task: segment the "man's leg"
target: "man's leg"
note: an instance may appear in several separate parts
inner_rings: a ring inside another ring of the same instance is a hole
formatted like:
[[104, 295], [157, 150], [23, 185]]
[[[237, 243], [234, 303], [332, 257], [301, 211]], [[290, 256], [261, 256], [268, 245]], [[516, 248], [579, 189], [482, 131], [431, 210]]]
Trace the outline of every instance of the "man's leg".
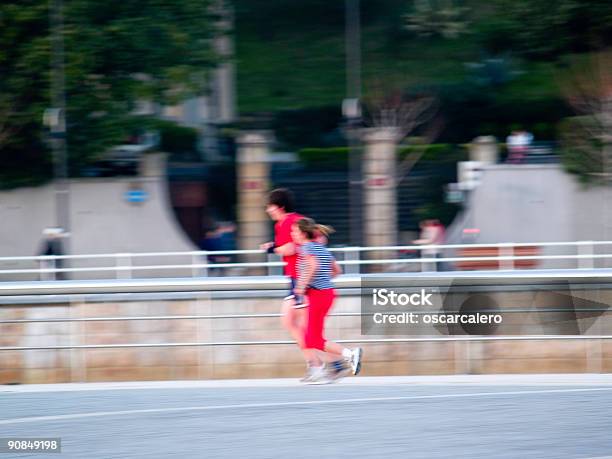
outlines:
[[299, 309], [294, 309], [295, 301], [292, 297], [291, 299], [284, 299], [281, 310], [281, 324], [290, 334], [301, 349], [304, 345], [305, 310], [305, 308]]

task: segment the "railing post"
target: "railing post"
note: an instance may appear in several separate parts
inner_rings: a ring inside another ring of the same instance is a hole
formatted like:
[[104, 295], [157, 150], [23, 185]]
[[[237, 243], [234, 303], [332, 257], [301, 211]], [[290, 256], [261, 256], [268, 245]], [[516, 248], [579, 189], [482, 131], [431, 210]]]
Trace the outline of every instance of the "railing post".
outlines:
[[594, 246], [592, 241], [581, 241], [577, 243], [577, 249], [578, 255], [590, 255], [590, 258], [577, 258], [577, 269], [594, 269], [594, 260], [593, 256], [594, 250]]
[[507, 260], [503, 259], [503, 258], [499, 260], [499, 269], [504, 270], [514, 270], [515, 266], [514, 261], [514, 249], [515, 243], [509, 243], [499, 246], [499, 257], [512, 257]]
[[[271, 262], [273, 262], [273, 254], [268, 253], [266, 256], [266, 261], [270, 263]], [[267, 274], [268, 276], [272, 276], [273, 274], [273, 267], [271, 266], [267, 266]]]
[[191, 269], [192, 273], [192, 277], [198, 277], [198, 270], [196, 266], [198, 263], [199, 265], [199, 255], [194, 253], [191, 256], [191, 265], [192, 265]]
[[[283, 267], [271, 266], [267, 266], [267, 272], [269, 276], [279, 275], [283, 275]], [[280, 259], [279, 255], [274, 254], [267, 254], [266, 258], [268, 263], [278, 262]]]
[[199, 252], [197, 253], [192, 253], [191, 257], [192, 273], [192, 277], [208, 277], [208, 267], [198, 267], [197, 265], [203, 264], [208, 265], [208, 252]]
[[[360, 250], [345, 250], [344, 253], [344, 261], [360, 261]], [[356, 263], [354, 264], [344, 265], [346, 266], [345, 270], [346, 274], [360, 274], [360, 264]]]
[[438, 246], [435, 250], [434, 248], [434, 253], [430, 256], [432, 256], [434, 260], [431, 263], [432, 268], [432, 272], [437, 272], [438, 270], [438, 260], [437, 262], [438, 256], [438, 250], [440, 250]]
[[53, 280], [57, 280], [58, 275], [57, 268], [57, 262], [55, 256], [52, 256], [51, 260], [50, 261], [50, 267], [52, 270], [50, 274], [50, 279]]
[[[116, 255], [116, 279], [132, 279], [131, 265], [132, 267], [131, 258], [131, 254], [127, 253], [120, 253]], [[124, 267], [129, 269], [119, 269]]]
[[49, 267], [50, 271], [47, 273], [48, 279], [46, 280], [57, 280], [57, 276], [56, 267], [57, 266], [56, 261], [54, 256], [51, 256], [50, 260], [49, 261]]
[[[192, 258], [192, 265], [199, 264], [203, 261], [203, 265], [208, 265], [208, 252], [201, 252], [198, 254], [194, 254]], [[200, 268], [193, 268], [192, 270], [195, 278], [199, 275], [203, 277], [208, 277], [209, 273], [207, 266]]]
[[[435, 251], [436, 249], [426, 245], [418, 248], [419, 254], [419, 258], [421, 261], [420, 265], [421, 267], [421, 272], [437, 272], [437, 257]], [[424, 251], [431, 251], [435, 253], [424, 253]]]

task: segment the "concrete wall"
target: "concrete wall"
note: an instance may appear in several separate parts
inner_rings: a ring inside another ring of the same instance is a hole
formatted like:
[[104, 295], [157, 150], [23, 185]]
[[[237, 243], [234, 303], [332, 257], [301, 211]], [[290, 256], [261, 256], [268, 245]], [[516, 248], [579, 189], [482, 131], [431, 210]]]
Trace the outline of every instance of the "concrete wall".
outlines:
[[[196, 249], [179, 226], [171, 208], [165, 175], [165, 163], [163, 155], [146, 155], [140, 177], [75, 179], [70, 181], [70, 208], [71, 236], [68, 241], [70, 253], [78, 254], [130, 252], [185, 251]], [[52, 183], [45, 186], [34, 188], [25, 188], [0, 192], [0, 257], [37, 255], [40, 249], [42, 229], [55, 225], [55, 191]], [[124, 195], [133, 185], [137, 185], [148, 193], [148, 199], [142, 203], [128, 203]], [[15, 263], [0, 262], [0, 269], [26, 267]], [[27, 276], [21, 275], [20, 279], [26, 280]]]
[[[574, 177], [564, 172], [560, 165], [492, 165], [484, 167], [481, 184], [468, 197], [467, 208], [459, 221], [449, 228], [448, 235], [453, 235], [448, 242], [460, 242], [462, 227], [480, 228], [480, 236], [472, 242], [482, 243], [507, 242], [579, 241], [586, 240], [610, 240], [612, 236], [612, 189], [604, 187], [586, 187], [577, 182]], [[569, 262], [565, 267], [575, 267], [577, 262]], [[569, 253], [573, 249], [566, 249], [564, 253]], [[558, 261], [553, 266], [561, 267]], [[604, 261], [598, 261], [600, 267]]]
[[[198, 347], [194, 346], [178, 347], [54, 350], [0, 351], [0, 383], [47, 383], [60, 382], [279, 377], [298, 377], [304, 373], [304, 363], [295, 345], [272, 345]], [[363, 375], [416, 375], [500, 373], [612, 372], [612, 340], [577, 341], [560, 338], [550, 341], [449, 342], [429, 342], [365, 344]], [[289, 340], [287, 333], [281, 328], [278, 317], [197, 319], [0, 324], [0, 347], [120, 344], [133, 343], [263, 341]], [[280, 298], [259, 295], [240, 298], [214, 298], [203, 294], [198, 299], [184, 300], [115, 301], [88, 303], [76, 300], [70, 304], [0, 305], [0, 320], [79, 317], [115, 317], [128, 316], [262, 314], [279, 312]], [[360, 316], [342, 316], [328, 318], [327, 339], [361, 339], [375, 337], [361, 335]], [[360, 302], [357, 296], [341, 295], [332, 312], [360, 312]], [[508, 303], [519, 305], [522, 292], [510, 292], [502, 295]], [[612, 326], [611, 317], [606, 317], [594, 331], [601, 335]], [[612, 303], [612, 290], [605, 294], [597, 292], [597, 298], [607, 304]]]

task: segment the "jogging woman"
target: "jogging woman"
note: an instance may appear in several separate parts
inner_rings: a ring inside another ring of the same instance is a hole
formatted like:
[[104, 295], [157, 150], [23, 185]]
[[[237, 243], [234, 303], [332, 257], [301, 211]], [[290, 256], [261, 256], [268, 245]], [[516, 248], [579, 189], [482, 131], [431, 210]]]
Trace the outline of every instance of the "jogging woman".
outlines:
[[355, 375], [360, 372], [362, 352], [361, 348], [350, 349], [333, 342], [326, 341], [323, 334], [325, 320], [333, 304], [336, 295], [332, 278], [341, 273], [341, 269], [334, 258], [324, 245], [316, 241], [317, 237], [322, 234], [326, 236], [333, 230], [329, 227], [317, 224], [310, 218], [301, 218], [292, 225], [291, 234], [293, 240], [300, 250], [298, 266], [298, 279], [294, 294], [306, 296], [307, 312], [306, 328], [304, 335], [304, 352], [308, 365], [308, 371], [306, 377], [301, 380], [308, 383], [317, 384], [328, 383], [345, 375], [350, 372]]

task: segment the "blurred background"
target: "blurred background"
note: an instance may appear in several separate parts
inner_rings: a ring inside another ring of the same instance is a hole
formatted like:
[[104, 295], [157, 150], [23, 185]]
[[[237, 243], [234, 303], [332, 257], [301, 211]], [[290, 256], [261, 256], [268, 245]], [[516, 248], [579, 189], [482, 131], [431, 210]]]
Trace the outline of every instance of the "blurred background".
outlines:
[[[349, 276], [386, 273], [485, 272], [503, 277], [516, 290], [530, 290], [511, 276], [527, 271], [566, 270], [568, 279], [611, 266], [612, 227], [612, 5], [607, 0], [345, 0], [258, 0], [106, 1], [103, 8], [94, 0], [4, 0], [0, 6], [0, 221], [1, 350], [7, 354], [0, 372], [1, 382], [42, 382], [296, 375], [303, 370], [297, 354], [288, 358], [284, 342], [265, 361], [243, 366], [245, 355], [230, 344], [250, 339], [287, 340], [274, 315], [284, 287], [281, 261], [260, 251], [258, 245], [271, 239], [273, 223], [265, 213], [267, 192], [285, 186], [294, 192], [299, 212], [337, 229], [328, 243], [347, 271], [346, 289], [355, 288]], [[603, 339], [594, 348], [591, 342], [522, 345], [524, 364], [505, 362], [499, 343], [470, 343], [480, 350], [466, 354], [452, 343], [383, 344], [371, 353], [370, 374], [430, 374], [462, 372], [603, 371], [612, 367], [612, 352]], [[359, 305], [353, 290], [342, 299], [332, 329], [342, 339], [359, 340]], [[216, 323], [219, 313], [263, 313], [250, 332], [232, 318]], [[121, 348], [131, 335], [135, 343], [205, 343], [167, 347], [167, 352]], [[179, 278], [194, 284], [179, 286], [149, 279]], [[394, 349], [401, 365], [389, 365], [389, 349]], [[79, 361], [70, 350], [81, 349]]]
[[[300, 211], [337, 228], [333, 245], [403, 245], [418, 237], [420, 221], [435, 218], [448, 228], [463, 211], [471, 216], [448, 237], [458, 243], [464, 226], [479, 228], [478, 242], [537, 242], [545, 240], [607, 239], [610, 223], [600, 219], [606, 182], [612, 63], [609, 51], [611, 8], [607, 1], [405, 1], [393, 0], [349, 2], [195, 1], [183, 2], [118, 2], [101, 11], [92, 2], [3, 2], [1, 13], [0, 173], [3, 255], [35, 255], [43, 228], [58, 227], [71, 234], [64, 243], [72, 254], [197, 249], [206, 246], [206, 235], [241, 219], [239, 193], [260, 183], [238, 183], [241, 134], [261, 134], [267, 169], [261, 178], [266, 189], [284, 185], [295, 191]], [[392, 236], [378, 244], [357, 228], [369, 212], [362, 208], [365, 190], [388, 185], [396, 189], [386, 198], [386, 212], [393, 213]], [[367, 164], [377, 147], [394, 152], [387, 167], [371, 172]], [[559, 225], [561, 215], [577, 206], [588, 193], [588, 214]], [[159, 176], [168, 184], [161, 197], [145, 187], [146, 176]], [[145, 212], [158, 233], [141, 225], [129, 219]], [[228, 246], [238, 247], [246, 230], [239, 225]], [[497, 203], [482, 217], [483, 199]], [[525, 166], [486, 170], [482, 167], [501, 164]], [[474, 193], [484, 174], [486, 192]], [[372, 139], [376, 131], [387, 132], [388, 139]], [[148, 206], [159, 206], [155, 213], [143, 210]]]

